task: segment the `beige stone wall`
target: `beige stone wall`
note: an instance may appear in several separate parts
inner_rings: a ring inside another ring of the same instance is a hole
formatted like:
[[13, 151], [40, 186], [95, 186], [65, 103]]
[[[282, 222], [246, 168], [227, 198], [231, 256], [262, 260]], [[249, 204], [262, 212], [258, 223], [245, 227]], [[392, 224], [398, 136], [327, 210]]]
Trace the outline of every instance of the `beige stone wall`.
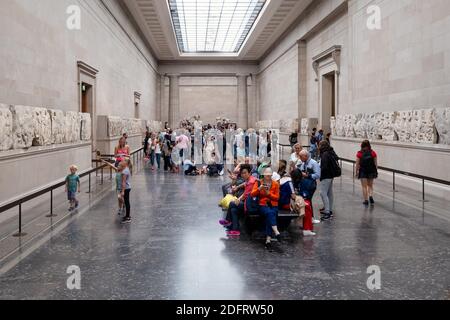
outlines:
[[296, 45], [272, 64], [261, 70], [262, 71], [258, 76], [260, 109], [259, 120], [282, 119], [286, 119], [297, 118], [298, 94], [298, 51]]
[[[421, 109], [450, 103], [450, 2], [438, 0], [380, 1], [369, 1], [355, 0], [349, 2], [349, 24], [353, 33], [348, 49], [352, 57], [351, 82], [352, 106], [343, 111], [348, 113], [363, 112], [405, 110]], [[382, 29], [378, 31], [371, 31], [365, 27], [367, 18], [365, 7], [368, 3], [379, 5], [382, 17]]]
[[[297, 40], [306, 41], [306, 79], [297, 77], [296, 82], [306, 81], [306, 99], [304, 115], [309, 118], [319, 118], [319, 90], [315, 72], [312, 66], [313, 57], [334, 45], [342, 46], [341, 54], [337, 111], [339, 115], [375, 114], [381, 112], [407, 111], [429, 109], [444, 110], [450, 106], [450, 1], [442, 0], [411, 0], [403, 1], [369, 0], [316, 0], [313, 5], [310, 12], [303, 16], [298, 25], [269, 52], [260, 64], [261, 71], [276, 66], [276, 70], [288, 70], [289, 63], [286, 58], [289, 53], [289, 48], [295, 48]], [[432, 137], [424, 142], [420, 139], [415, 139], [413, 143], [401, 141], [395, 142], [374, 142], [379, 155], [380, 165], [397, 169], [448, 179], [448, 148], [435, 144], [436, 139]], [[282, 100], [286, 98], [284, 87], [268, 86], [263, 81], [258, 89], [268, 93], [261, 93], [259, 104], [262, 119], [275, 114], [297, 114], [298, 103], [293, 103], [285, 109], [280, 108], [273, 113], [268, 113], [266, 105], [269, 100]], [[353, 159], [360, 143], [359, 139], [351, 141], [344, 139], [335, 139], [334, 145], [339, 155]], [[367, 25], [367, 5], [378, 5], [381, 10], [381, 30], [368, 30]], [[444, 139], [439, 139], [440, 143], [447, 140], [448, 131], [445, 127], [449, 117], [444, 114], [440, 116], [440, 129], [444, 134]], [[431, 171], [422, 163], [433, 163], [435, 170]], [[276, 78], [275, 72], [267, 77]]]
[[181, 118], [188, 118], [194, 115], [200, 115], [204, 124], [209, 123], [214, 124], [216, 117], [223, 117], [236, 120], [238, 116], [237, 103], [237, 79], [234, 77], [180, 77], [180, 102]]
[[339, 76], [339, 92], [338, 96], [339, 100], [338, 106], [339, 110], [346, 110], [348, 105], [348, 83], [349, 79], [348, 66], [348, 58], [349, 54], [348, 47], [348, 16], [344, 13], [338, 16], [336, 20], [331, 23], [324, 29], [306, 40], [307, 46], [307, 68], [306, 85], [307, 89], [306, 114], [308, 118], [319, 118], [319, 93], [318, 82], [315, 81], [317, 77], [312, 65], [313, 57], [325, 51], [334, 45], [341, 45], [343, 49], [341, 53], [341, 72]]
[[[0, 101], [7, 104], [41, 106], [70, 111], [79, 111], [77, 76], [77, 61], [80, 60], [99, 70], [97, 77], [97, 114], [107, 114], [130, 118], [134, 116], [134, 91], [142, 93], [140, 117], [144, 119], [154, 119], [156, 100], [156, 85], [155, 72], [150, 64], [157, 65], [118, 6], [117, 1], [105, 0], [108, 9], [98, 0], [41, 0], [37, 1], [21, 0], [0, 2], [0, 37], [2, 45], [0, 52]], [[66, 12], [68, 5], [78, 5], [81, 9], [81, 30], [70, 31], [66, 27], [66, 21], [69, 16]], [[115, 19], [108, 11], [114, 13]], [[122, 29], [127, 30], [128, 36]]]
[[[237, 78], [233, 76], [227, 76], [205, 75], [203, 76], [180, 76], [179, 90], [180, 92], [180, 114], [181, 118], [189, 118], [195, 115], [199, 115], [204, 124], [215, 124], [216, 117], [224, 117], [229, 119], [233, 122], [238, 122]], [[166, 77], [165, 81], [164, 94], [162, 106], [162, 123], [168, 120], [169, 92], [169, 79]], [[247, 98], [249, 108], [253, 108], [255, 103], [254, 94], [254, 89], [251, 77], [248, 77], [247, 86]], [[183, 69], [173, 69], [173, 71], [179, 71]]]

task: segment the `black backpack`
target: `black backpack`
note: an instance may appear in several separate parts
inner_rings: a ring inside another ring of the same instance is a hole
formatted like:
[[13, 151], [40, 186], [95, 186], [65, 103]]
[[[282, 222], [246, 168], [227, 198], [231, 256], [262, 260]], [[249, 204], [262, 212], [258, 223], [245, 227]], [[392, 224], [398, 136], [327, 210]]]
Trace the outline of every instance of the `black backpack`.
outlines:
[[218, 176], [219, 174], [219, 170], [217, 165], [215, 164], [211, 165], [209, 165], [207, 169], [208, 169], [208, 174], [210, 177], [214, 176]]
[[335, 152], [330, 152], [330, 159], [331, 169], [333, 176], [333, 178], [336, 178], [341, 177], [342, 173], [342, 170], [339, 164], [339, 158], [336, 154]]
[[372, 151], [370, 150], [366, 150], [368, 151], [364, 151], [360, 160], [360, 166], [362, 170], [366, 173], [372, 173], [376, 172], [376, 168], [374, 159], [372, 155]]

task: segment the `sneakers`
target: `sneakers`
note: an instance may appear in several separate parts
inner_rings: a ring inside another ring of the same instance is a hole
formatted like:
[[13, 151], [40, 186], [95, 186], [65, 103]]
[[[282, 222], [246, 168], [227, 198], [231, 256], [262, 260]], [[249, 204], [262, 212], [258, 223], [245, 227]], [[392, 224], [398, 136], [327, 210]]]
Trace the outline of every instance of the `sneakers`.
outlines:
[[230, 226], [232, 223], [229, 221], [224, 219], [220, 219], [222, 220], [219, 220], [219, 224], [225, 227]]
[[367, 207], [368, 205], [369, 207], [369, 201], [367, 200], [366, 199], [363, 203], [363, 205]]
[[274, 238], [278, 241], [276, 242], [281, 242], [282, 238], [281, 237], [281, 233], [277, 235], [276, 234]]
[[314, 236], [317, 234], [313, 232], [308, 230], [304, 230], [303, 232], [303, 236]]
[[130, 223], [131, 222], [131, 218], [129, 217], [124, 217], [121, 222], [123, 224]]
[[231, 231], [227, 231], [226, 234], [229, 236], [240, 236], [240, 231], [230, 230]]
[[79, 205], [79, 201], [78, 200], [75, 204], [74, 210], [75, 209], [77, 209]]
[[321, 221], [313, 218], [312, 223], [315, 224], [320, 224]]
[[375, 204], [375, 202], [372, 196], [370, 198], [369, 196], [369, 201], [371, 205]]
[[266, 242], [265, 243], [265, 248], [270, 251], [272, 251], [273, 250], [272, 245], [270, 241]]
[[321, 217], [321, 221], [326, 221], [331, 220], [332, 216], [330, 212], [329, 214], [325, 214]]

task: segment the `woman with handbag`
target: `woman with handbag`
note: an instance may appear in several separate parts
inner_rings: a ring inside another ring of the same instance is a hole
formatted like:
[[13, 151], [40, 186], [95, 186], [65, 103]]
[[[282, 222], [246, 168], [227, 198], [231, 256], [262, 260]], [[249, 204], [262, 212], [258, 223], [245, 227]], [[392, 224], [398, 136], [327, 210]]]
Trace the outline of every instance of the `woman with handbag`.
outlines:
[[277, 227], [278, 203], [280, 195], [280, 188], [279, 183], [272, 179], [273, 173], [272, 169], [269, 167], [264, 170], [262, 179], [260, 184], [255, 184], [251, 193], [251, 197], [259, 197], [260, 213], [265, 217], [266, 221], [266, 240], [265, 245], [267, 249], [271, 249], [271, 244], [272, 236], [275, 235], [276, 240], [280, 240], [280, 233]]

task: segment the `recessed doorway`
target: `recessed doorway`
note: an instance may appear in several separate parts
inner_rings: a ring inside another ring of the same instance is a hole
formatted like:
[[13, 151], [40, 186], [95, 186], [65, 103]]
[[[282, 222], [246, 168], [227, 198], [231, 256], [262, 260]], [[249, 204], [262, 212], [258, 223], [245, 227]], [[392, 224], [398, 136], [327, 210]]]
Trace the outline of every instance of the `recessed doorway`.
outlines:
[[331, 72], [322, 76], [322, 84], [321, 88], [322, 92], [321, 120], [322, 128], [325, 134], [330, 132], [331, 125], [330, 118], [336, 116], [336, 77], [335, 72]]

